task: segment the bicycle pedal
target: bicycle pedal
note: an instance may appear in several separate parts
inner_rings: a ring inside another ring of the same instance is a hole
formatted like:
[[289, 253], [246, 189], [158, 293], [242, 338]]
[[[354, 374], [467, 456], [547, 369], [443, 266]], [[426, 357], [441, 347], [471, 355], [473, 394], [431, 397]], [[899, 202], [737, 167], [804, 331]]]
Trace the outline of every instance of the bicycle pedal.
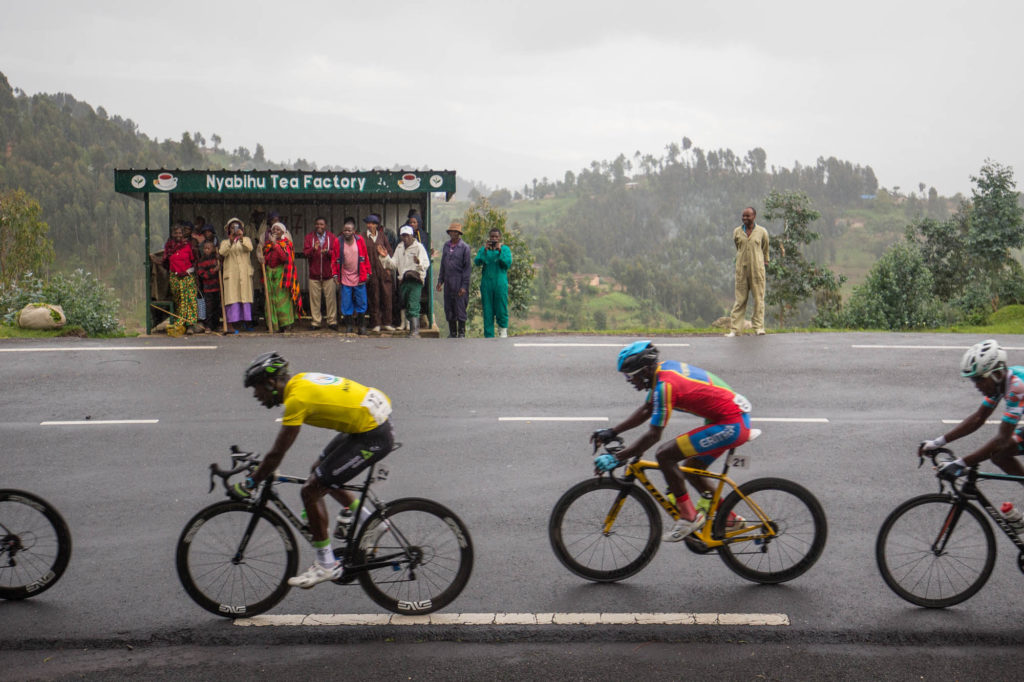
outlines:
[[339, 585], [345, 585], [350, 584], [355, 581], [357, 577], [355, 573], [350, 574], [346, 573], [339, 578], [331, 581], [332, 582]]

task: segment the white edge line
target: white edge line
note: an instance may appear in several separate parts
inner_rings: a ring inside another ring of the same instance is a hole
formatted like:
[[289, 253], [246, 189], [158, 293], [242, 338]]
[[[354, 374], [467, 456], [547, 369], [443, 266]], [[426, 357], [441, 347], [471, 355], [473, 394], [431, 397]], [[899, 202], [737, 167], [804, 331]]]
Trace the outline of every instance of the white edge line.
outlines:
[[[940, 423], [947, 424], [958, 424], [964, 420], [956, 419], [943, 419]], [[997, 425], [1001, 423], [1001, 420], [989, 420], [984, 423], [986, 424], [993, 425]]]
[[62, 421], [48, 421], [40, 422], [40, 426], [75, 425], [106, 425], [129, 424], [155, 424], [160, 421], [157, 419], [142, 419], [138, 420], [84, 420]]
[[[544, 347], [587, 348], [591, 347], [596, 348], [622, 348], [624, 344], [618, 343], [536, 343], [521, 342], [519, 343], [513, 343], [514, 347]], [[690, 347], [690, 343], [657, 343], [658, 347]]]
[[519, 625], [537, 626], [548, 625], [708, 625], [731, 626], [787, 626], [791, 624], [787, 614], [775, 613], [756, 614], [724, 613], [535, 613], [435, 613], [421, 616], [410, 616], [391, 614], [298, 614], [264, 615], [232, 620], [233, 625], [245, 627], [292, 626], [443, 625], [484, 626]]
[[219, 346], [112, 346], [110, 347], [83, 347], [39, 348], [0, 348], [0, 352], [67, 352], [90, 351], [131, 351], [154, 350], [216, 350]]
[[524, 421], [562, 422], [583, 421], [593, 422], [596, 421], [605, 422], [609, 421], [609, 417], [499, 417], [497, 421], [513, 421], [517, 422]]

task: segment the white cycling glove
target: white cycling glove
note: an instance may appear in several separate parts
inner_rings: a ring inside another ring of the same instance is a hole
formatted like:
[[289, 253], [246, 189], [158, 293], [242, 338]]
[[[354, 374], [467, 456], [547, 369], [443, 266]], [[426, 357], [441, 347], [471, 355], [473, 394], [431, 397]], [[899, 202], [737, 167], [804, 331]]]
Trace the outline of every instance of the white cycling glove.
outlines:
[[944, 436], [941, 436], [933, 440], [924, 441], [921, 446], [924, 451], [929, 451], [941, 448], [946, 445], [947, 442]]

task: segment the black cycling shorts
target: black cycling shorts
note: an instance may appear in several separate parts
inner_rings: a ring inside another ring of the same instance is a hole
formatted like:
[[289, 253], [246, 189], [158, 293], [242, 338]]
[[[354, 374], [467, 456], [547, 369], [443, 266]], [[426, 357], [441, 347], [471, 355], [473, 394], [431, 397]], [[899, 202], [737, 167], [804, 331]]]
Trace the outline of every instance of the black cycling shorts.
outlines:
[[314, 471], [320, 483], [326, 487], [337, 489], [363, 470], [385, 457], [393, 449], [394, 439], [390, 420], [370, 431], [358, 434], [340, 433], [326, 446]]

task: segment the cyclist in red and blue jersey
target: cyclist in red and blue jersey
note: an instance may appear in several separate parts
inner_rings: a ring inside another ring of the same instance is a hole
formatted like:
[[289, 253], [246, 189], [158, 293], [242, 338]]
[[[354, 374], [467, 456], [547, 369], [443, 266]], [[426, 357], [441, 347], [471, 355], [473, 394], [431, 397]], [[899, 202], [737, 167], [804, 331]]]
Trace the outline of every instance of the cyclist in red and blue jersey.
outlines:
[[921, 444], [919, 452], [937, 449], [950, 442], [972, 433], [981, 427], [993, 413], [1002, 400], [1004, 407], [997, 434], [970, 455], [939, 466], [939, 474], [948, 479], [954, 479], [963, 474], [967, 468], [990, 459], [1006, 473], [1017, 476], [1024, 476], [1024, 469], [1017, 457], [1024, 454], [1024, 424], [1021, 419], [1024, 412], [1024, 366], [1007, 366], [1007, 354], [994, 339], [988, 339], [970, 347], [961, 360], [960, 376], [972, 379], [976, 389], [984, 396], [978, 409], [945, 435]]
[[713, 488], [702, 476], [684, 475], [679, 468], [680, 461], [684, 466], [705, 469], [724, 452], [745, 443], [750, 437], [750, 403], [716, 375], [698, 367], [674, 361], [659, 362], [659, 352], [648, 339], [625, 346], [619, 354], [618, 368], [637, 391], [648, 391], [643, 405], [614, 428], [597, 430], [590, 438], [593, 443], [606, 443], [624, 432], [649, 421], [648, 431], [616, 455], [604, 454], [594, 459], [597, 472], [609, 471], [639, 455], [660, 441], [673, 411], [687, 412], [705, 419], [705, 424], [662, 444], [656, 452], [656, 458], [670, 490], [675, 497], [680, 519], [662, 538], [664, 542], [678, 542], [701, 527], [707, 518], [703, 510], [698, 510], [688, 496], [685, 485], [687, 478], [698, 491], [711, 493]]

